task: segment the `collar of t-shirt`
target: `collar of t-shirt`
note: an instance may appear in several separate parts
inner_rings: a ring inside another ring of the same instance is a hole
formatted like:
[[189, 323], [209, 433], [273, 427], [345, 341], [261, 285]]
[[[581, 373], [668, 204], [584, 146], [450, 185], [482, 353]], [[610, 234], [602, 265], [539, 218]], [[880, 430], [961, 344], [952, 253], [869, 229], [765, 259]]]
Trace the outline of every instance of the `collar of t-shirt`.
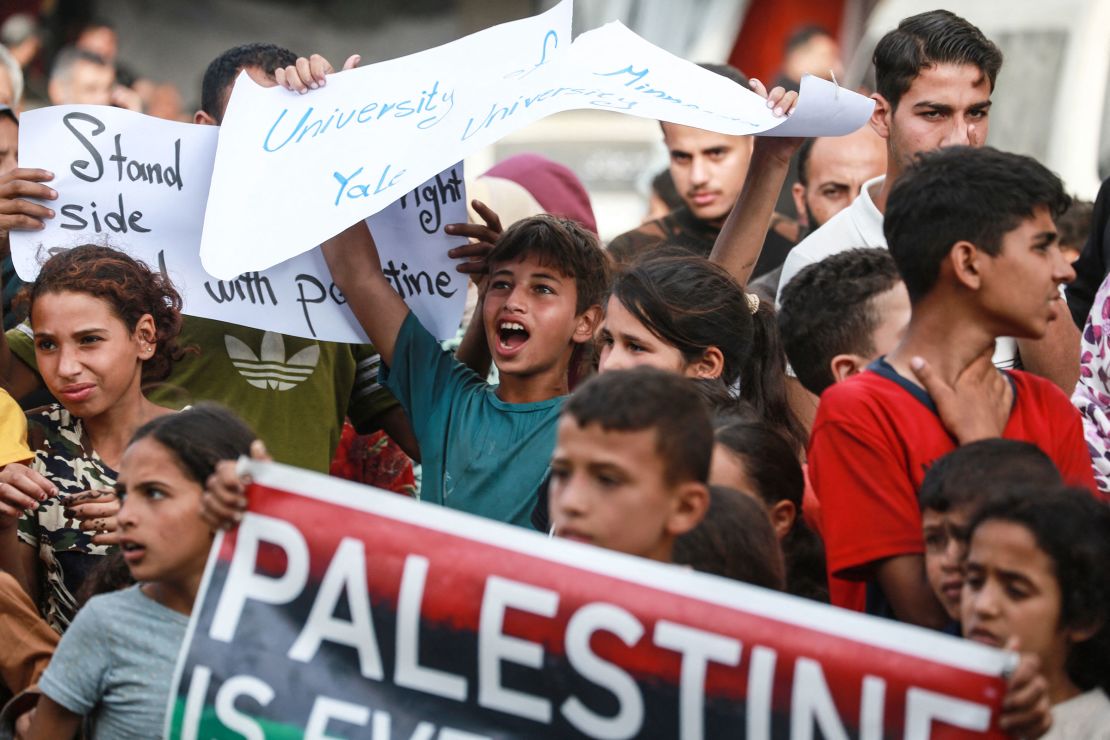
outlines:
[[[884, 355], [871, 363], [867, 369], [897, 384], [932, 412], [939, 417], [939, 413], [933, 400], [923, 388], [901, 375], [886, 360]], [[1013, 377], [1009, 372], [1002, 372], [1011, 386], [1012, 393], [1011, 411], [1016, 404], [1017, 398], [1017, 387]]]

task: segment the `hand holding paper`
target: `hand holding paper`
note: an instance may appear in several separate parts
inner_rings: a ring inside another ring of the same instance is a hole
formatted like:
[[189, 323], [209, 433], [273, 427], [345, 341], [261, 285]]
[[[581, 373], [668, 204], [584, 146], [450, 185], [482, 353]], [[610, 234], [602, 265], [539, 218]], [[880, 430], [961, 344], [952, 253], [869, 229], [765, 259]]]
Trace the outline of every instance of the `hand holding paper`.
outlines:
[[[790, 137], [847, 134], [865, 123], [873, 107], [871, 100], [814, 77], [805, 77], [794, 115], [784, 120], [757, 94], [652, 45], [616, 22], [583, 34], [571, 43], [571, 3], [567, 0], [541, 15], [485, 30], [438, 48], [331, 76], [326, 87], [302, 97], [280, 88], [262, 88], [242, 74], [236, 83], [221, 132], [201, 247], [201, 258], [210, 274], [227, 278], [245, 270], [265, 268], [301, 252], [384, 207], [453, 161], [547, 115], [570, 109], [602, 109], [733, 134], [759, 134]], [[314, 218], [278, 223], [266, 215], [271, 207], [282, 213], [297, 210], [306, 202], [312, 207]], [[267, 191], [266, 209], [241, 193]], [[300, 188], [274, 186], [297, 182]], [[228, 243], [244, 246], [229, 251]]]

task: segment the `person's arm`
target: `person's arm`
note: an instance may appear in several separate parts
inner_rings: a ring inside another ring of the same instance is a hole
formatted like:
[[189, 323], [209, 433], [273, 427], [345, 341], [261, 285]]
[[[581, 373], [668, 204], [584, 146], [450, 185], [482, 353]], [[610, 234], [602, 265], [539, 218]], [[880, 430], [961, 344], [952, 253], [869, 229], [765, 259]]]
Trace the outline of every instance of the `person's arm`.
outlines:
[[74, 737], [79, 729], [82, 721], [82, 716], [70, 711], [43, 694], [37, 703], [30, 730], [30, 740], [65, 740]]
[[[53, 174], [45, 170], [28, 168], [17, 168], [0, 176], [0, 257], [10, 254], [10, 232], [14, 230], [40, 231], [45, 228], [44, 221], [55, 216], [53, 209], [26, 199], [31, 198], [48, 201], [56, 199], [58, 193], [44, 183], [53, 179]], [[5, 335], [0, 331], [0, 381], [14, 398], [20, 399], [42, 386], [41, 380], [36, 373], [17, 357], [12, 352]], [[0, 311], [0, 324], [4, 316]]]
[[808, 438], [812, 430], [819, 404], [819, 397], [808, 391], [797, 378], [787, 375], [784, 383], [786, 391], [787, 401], [791, 410], [805, 431]]
[[948, 621], [948, 617], [943, 607], [937, 599], [926, 578], [923, 555], [899, 555], [883, 560], [875, 566], [875, 578], [898, 620], [928, 628], [942, 629]]
[[360, 220], [340, 233], [324, 242], [322, 250], [333, 279], [346, 298], [348, 305], [386, 365], [392, 365], [397, 338], [403, 324], [409, 313], [409, 308], [393, 288], [383, 273], [376, 245], [365, 222]]
[[[885, 407], [878, 406], [857, 383], [836, 384], [824, 392], [811, 438], [807, 470], [820, 503], [829, 574], [842, 579], [885, 583], [894, 592], [888, 595], [900, 618], [929, 622], [927, 612], [915, 607], [925, 599], [916, 587], [919, 580], [924, 585], [922, 525], [912, 473], [907, 467], [907, 448], [916, 441], [899, 439], [896, 431], [887, 424]], [[919, 574], [911, 568], [915, 563], [922, 570]]]
[[1067, 303], [1074, 323], [1077, 327], [1082, 327], [1086, 321], [1095, 296], [1107, 274], [1107, 261], [1106, 248], [1108, 243], [1107, 234], [1110, 229], [1110, 178], [1104, 180], [1098, 192], [1094, 205], [1090, 232], [1078, 259], [1073, 265], [1077, 276], [1066, 288]]
[[[743, 188], [714, 244], [709, 259], [722, 266], [742, 285], [746, 286], [757, 263], [774, 214], [774, 209], [789, 169], [790, 159], [803, 140], [799, 138], [769, 137], [756, 137], [753, 153]], [[788, 115], [796, 103], [798, 93], [776, 88], [769, 94], [758, 80], [751, 80], [752, 90], [768, 98], [769, 103], [777, 106]]]
[[0, 470], [0, 570], [10, 573], [33, 599], [37, 597], [37, 580], [34, 576], [37, 559], [34, 548], [20, 542], [17, 530], [21, 518], [26, 512], [35, 510], [40, 503], [57, 494], [57, 488], [39, 473], [21, 463], [12, 463]]
[[1038, 340], [1024, 339], [1016, 339], [1023, 368], [1028, 372], [1044, 377], [1054, 383], [1070, 396], [1074, 390], [1079, 377], [1079, 353], [1080, 335], [1078, 327], [1070, 320], [1067, 307], [1060, 301], [1055, 309], [1057, 318], [1049, 323], [1045, 336]]

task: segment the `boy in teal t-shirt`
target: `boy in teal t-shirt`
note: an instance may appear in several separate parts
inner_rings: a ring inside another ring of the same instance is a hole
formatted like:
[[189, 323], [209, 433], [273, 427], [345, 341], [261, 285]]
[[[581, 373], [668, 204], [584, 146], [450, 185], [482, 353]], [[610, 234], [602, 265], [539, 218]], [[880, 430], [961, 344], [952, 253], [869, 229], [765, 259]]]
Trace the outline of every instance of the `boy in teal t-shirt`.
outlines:
[[601, 298], [608, 285], [608, 262], [595, 237], [571, 220], [544, 215], [518, 221], [501, 235], [487, 259], [489, 271], [479, 319], [501, 381], [496, 388], [443, 350], [412, 313], [384, 276], [372, 237], [361, 221], [324, 244], [324, 255], [352, 311], [382, 355], [381, 382], [398, 398], [410, 419], [420, 447], [424, 471], [422, 499], [505, 522], [529, 527], [529, 517], [551, 456], [563, 397], [569, 392], [568, 373], [576, 347], [591, 341], [601, 316]]

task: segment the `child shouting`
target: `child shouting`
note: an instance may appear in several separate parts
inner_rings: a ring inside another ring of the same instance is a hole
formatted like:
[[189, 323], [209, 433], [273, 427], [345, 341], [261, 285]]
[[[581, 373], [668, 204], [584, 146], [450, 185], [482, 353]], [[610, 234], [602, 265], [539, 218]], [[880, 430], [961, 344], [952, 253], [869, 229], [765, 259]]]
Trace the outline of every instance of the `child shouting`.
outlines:
[[480, 317], [489, 349], [499, 372], [500, 386], [494, 387], [442, 349], [393, 289], [381, 269], [375, 243], [361, 221], [323, 245], [329, 267], [353, 312], [382, 356], [381, 380], [403, 405], [419, 442], [423, 476], [422, 499], [502, 521], [528, 526], [537, 490], [545, 476], [563, 398], [569, 391], [568, 374], [575, 349], [591, 340], [601, 317], [601, 298], [608, 282], [608, 261], [592, 234], [568, 219], [542, 215], [519, 221], [501, 234], [487, 259], [489, 271]]

